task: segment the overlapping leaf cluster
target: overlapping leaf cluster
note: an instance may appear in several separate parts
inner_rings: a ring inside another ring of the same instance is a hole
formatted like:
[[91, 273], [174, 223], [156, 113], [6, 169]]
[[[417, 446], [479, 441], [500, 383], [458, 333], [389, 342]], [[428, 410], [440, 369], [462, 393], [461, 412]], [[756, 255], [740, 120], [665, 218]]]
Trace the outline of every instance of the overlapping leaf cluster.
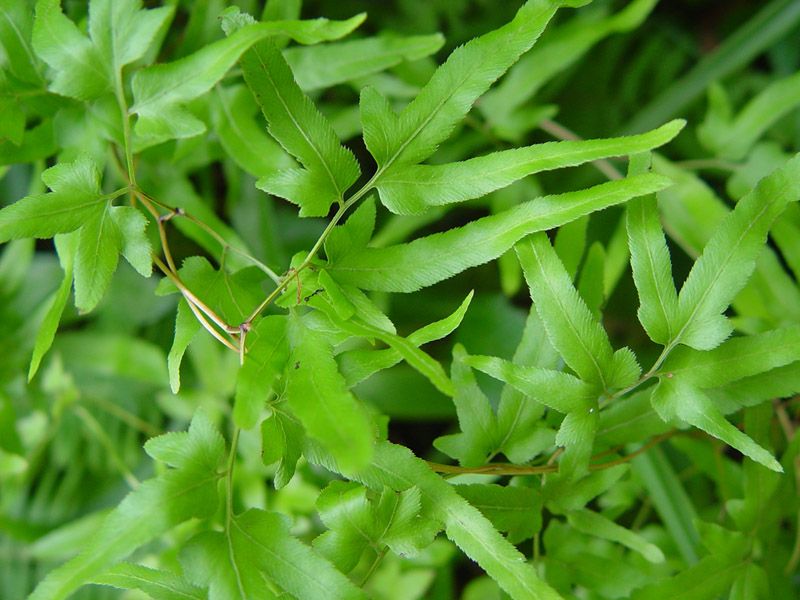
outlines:
[[[677, 137], [687, 123], [656, 102], [640, 118], [635, 134], [582, 140], [551, 120], [557, 108], [539, 96], [608, 36], [638, 28], [657, 2], [633, 0], [617, 11], [582, 0], [526, 0], [503, 24], [458, 46], [437, 66], [443, 35], [361, 34], [364, 13], [345, 20], [301, 19], [301, 1], [168, 3], [147, 9], [140, 0], [92, 0], [77, 8], [55, 0], [0, 0], [0, 161], [6, 197], [0, 210], [1, 341], [11, 357], [0, 373], [0, 547], [20, 554], [34, 576], [8, 575], [0, 593], [45, 600], [133, 589], [154, 598], [457, 598], [454, 566], [471, 559], [485, 573], [467, 582], [462, 598], [668, 598], [691, 590], [692, 598], [769, 598], [791, 593], [800, 553], [795, 495], [798, 441], [784, 398], [800, 393], [800, 156], [762, 138], [800, 104], [796, 74], [773, 80], [737, 113], [724, 86], [710, 87], [708, 114], [695, 132], [714, 166], [728, 169], [729, 206], [688, 167], [655, 153]], [[673, 468], [687, 458], [720, 495], [710, 507], [696, 505]], [[450, 427], [432, 440], [404, 444], [401, 421], [443, 417]], [[614, 293], [627, 280], [639, 307], [623, 335], [612, 327]], [[700, 65], [677, 89], [705, 84], [741, 58], [723, 47], [717, 63]], [[757, 17], [780, 31], [800, 18], [788, 3], [775, 0]], [[499, 293], [462, 284], [475, 272], [498, 278]], [[542, 129], [562, 140], [531, 143]], [[35, 242], [52, 239], [57, 261]]]

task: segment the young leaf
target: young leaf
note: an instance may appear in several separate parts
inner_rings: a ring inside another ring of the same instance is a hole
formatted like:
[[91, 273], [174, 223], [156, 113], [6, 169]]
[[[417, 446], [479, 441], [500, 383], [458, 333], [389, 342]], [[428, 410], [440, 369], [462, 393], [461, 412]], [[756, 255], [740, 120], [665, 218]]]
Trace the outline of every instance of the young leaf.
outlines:
[[496, 259], [521, 239], [532, 233], [553, 228], [595, 211], [624, 202], [634, 197], [655, 192], [668, 186], [670, 181], [662, 177], [648, 174], [606, 183], [584, 190], [534, 199], [496, 215], [484, 217], [464, 226], [418, 239], [409, 243], [380, 248], [367, 248], [347, 255], [328, 267], [338, 282], [355, 285], [362, 289], [395, 292], [411, 292], [434, 284], [469, 268]]
[[224, 441], [202, 412], [197, 412], [187, 432], [171, 433], [149, 440], [145, 447], [150, 455], [175, 467], [147, 481], [125, 498], [106, 518], [101, 527], [78, 556], [50, 572], [39, 584], [30, 597], [31, 600], [61, 600], [117, 562], [123, 559], [141, 546], [179, 524], [194, 517], [207, 517], [214, 513], [217, 503], [217, 483], [224, 450]]
[[267, 401], [274, 392], [276, 381], [283, 372], [289, 358], [286, 318], [277, 316], [266, 316], [247, 335], [248, 346], [244, 362], [238, 376], [233, 415], [234, 421], [241, 429], [249, 429], [255, 426], [258, 418]]
[[118, 225], [112, 216], [110, 206], [98, 206], [94, 213], [83, 226], [80, 231], [74, 270], [75, 304], [82, 312], [90, 312], [104, 296], [118, 263], [119, 255], [122, 248], [122, 238]]
[[400, 168], [394, 168], [381, 176], [378, 187], [382, 203], [391, 211], [400, 214], [418, 214], [430, 207], [462, 202], [484, 196], [489, 193], [507, 186], [520, 179], [534, 173], [578, 165], [602, 158], [643, 152], [665, 144], [675, 137], [685, 125], [685, 121], [675, 120], [655, 130], [636, 136], [593, 140], [552, 142], [497, 152], [484, 156], [460, 162], [441, 165], [411, 165]]
[[32, 194], [0, 210], [0, 244], [9, 240], [28, 237], [49, 238], [59, 233], [68, 233], [83, 226], [97, 211], [99, 205], [107, 201], [108, 197], [102, 194], [100, 188], [100, 174], [96, 165], [87, 158], [81, 158], [73, 162], [60, 163], [42, 173], [42, 180], [53, 192], [42, 194]]
[[[352, 387], [378, 371], [392, 367], [404, 358], [399, 349], [391, 347], [384, 350], [354, 350], [346, 351], [337, 356], [340, 370], [347, 382], [348, 387]], [[448, 317], [425, 326], [413, 332], [406, 338], [407, 342], [417, 347], [430, 342], [444, 338], [455, 330], [463, 319], [473, 296], [473, 292], [470, 293], [456, 310]]]
[[456, 407], [461, 432], [440, 437], [434, 441], [435, 447], [452, 457], [458, 459], [462, 466], [477, 466], [485, 464], [491, 454], [497, 447], [496, 418], [488, 399], [478, 385], [473, 373], [466, 361], [467, 356], [463, 346], [457, 345], [453, 351], [452, 377], [455, 390], [453, 401]]
[[297, 416], [309, 435], [319, 440], [344, 468], [361, 468], [369, 462], [372, 451], [373, 438], [371, 426], [364, 409], [347, 389], [344, 380], [338, 371], [331, 347], [323, 335], [305, 325], [300, 317], [291, 318], [288, 331], [291, 352], [286, 374], [286, 396], [288, 405]]
[[671, 328], [677, 317], [678, 309], [677, 294], [672, 276], [671, 260], [659, 219], [658, 206], [654, 195], [631, 200], [626, 207], [626, 224], [633, 276], [639, 296], [638, 317], [649, 337], [654, 341], [663, 345], [669, 344], [673, 333]]
[[[326, 298], [315, 297], [310, 304], [317, 307], [321, 307], [333, 324], [340, 329], [353, 335], [370, 339], [378, 339], [397, 352], [407, 363], [430, 381], [439, 391], [448, 396], [452, 396], [454, 392], [453, 385], [439, 362], [420, 349], [418, 345], [407, 339], [365, 322], [360, 318], [352, 318], [356, 313], [356, 309], [347, 299], [326, 271], [322, 271], [319, 278], [320, 282], [327, 281], [327, 285], [323, 286], [330, 296], [330, 290], [339, 289], [344, 301], [347, 305], [348, 313], [344, 318], [336, 313], [344, 309], [337, 311], [333, 302], [328, 302]], [[363, 316], [363, 311], [358, 311], [359, 316]], [[363, 292], [356, 290], [359, 294]]]
[[[292, 535], [285, 515], [254, 509], [250, 510], [231, 519], [229, 528], [225, 533], [209, 531], [199, 534], [190, 540], [181, 554], [181, 562], [190, 580], [209, 589], [209, 600], [245, 600], [278, 597], [270, 588], [277, 587], [293, 597], [302, 600], [325, 598], [344, 600], [367, 598], [365, 594], [332, 565]], [[273, 584], [266, 584], [265, 579]]]
[[333, 203], [342, 201], [344, 193], [356, 180], [360, 174], [360, 168], [353, 154], [342, 146], [332, 127], [295, 82], [291, 69], [276, 46], [268, 40], [257, 44], [242, 57], [241, 63], [246, 82], [254, 94], [267, 121], [270, 133], [288, 152], [299, 160], [305, 168], [284, 170], [261, 178], [257, 184], [262, 189], [300, 205], [300, 216], [325, 216]]
[[382, 71], [399, 63], [404, 60], [416, 60], [432, 54], [439, 50], [445, 41], [441, 34], [433, 34], [405, 37], [385, 36], [311, 46], [289, 48], [283, 53], [301, 90], [310, 91], [326, 88]]
[[769, 228], [789, 203], [800, 200], [800, 154], [763, 179], [756, 188], [738, 202], [735, 208], [723, 221], [705, 247], [701, 256], [694, 265], [679, 295], [679, 317], [673, 328], [674, 334], [670, 344], [682, 343], [699, 350], [706, 350], [716, 347], [730, 334], [732, 328], [722, 313], [745, 284], [754, 268], [756, 259], [763, 247]]
[[651, 398], [652, 406], [664, 421], [677, 419], [694, 426], [721, 440], [757, 462], [774, 471], [783, 472], [783, 469], [771, 453], [760, 446], [744, 433], [727, 421], [716, 406], [705, 393], [691, 384], [676, 377], [661, 378]]
[[609, 378], [614, 353], [607, 335], [601, 324], [595, 319], [573, 286], [569, 276], [555, 254], [546, 235], [542, 233], [533, 236], [518, 245], [516, 249], [537, 311], [547, 331], [551, 343], [559, 352], [570, 367], [584, 380], [600, 386], [603, 390], [609, 389], [611, 382]]
[[74, 277], [74, 263], [78, 240], [78, 233], [63, 234], [55, 238], [55, 242], [58, 252], [59, 260], [64, 271], [64, 277], [59, 287], [51, 296], [50, 304], [43, 320], [37, 332], [32, 356], [28, 373], [28, 381], [32, 380], [36, 373], [44, 356], [52, 345], [59, 323], [71, 291]]
[[548, 0], [530, 0], [518, 12], [514, 19], [504, 26], [471, 41], [454, 51], [410, 104], [397, 116], [384, 104], [385, 100], [373, 92], [361, 95], [361, 109], [364, 140], [379, 168], [377, 179], [392, 166], [401, 166], [419, 163], [434, 153], [439, 144], [447, 138], [478, 97], [526, 51], [534, 44], [546, 25], [555, 13], [557, 4]]
[[172, 63], [155, 65], [139, 71], [134, 75], [132, 86], [135, 102], [130, 111], [139, 116], [135, 130], [143, 139], [141, 143], [152, 144], [172, 138], [188, 137], [202, 133], [205, 129], [204, 124], [180, 105], [200, 96], [212, 88], [236, 62], [245, 51], [258, 42], [269, 36], [284, 35], [303, 43], [311, 43], [338, 38], [350, 32], [363, 21], [363, 14], [342, 22], [334, 22], [323, 19], [307, 21], [278, 21], [247, 24], [224, 39], [206, 46], [190, 55]]

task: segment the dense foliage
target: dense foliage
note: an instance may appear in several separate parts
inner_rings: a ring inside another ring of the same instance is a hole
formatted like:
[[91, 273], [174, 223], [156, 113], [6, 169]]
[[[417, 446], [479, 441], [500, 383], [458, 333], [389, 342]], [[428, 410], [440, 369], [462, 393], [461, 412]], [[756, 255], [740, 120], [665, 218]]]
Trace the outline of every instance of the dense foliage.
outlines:
[[799, 594], [800, 389], [800, 84], [800, 2], [743, 3], [640, 0], [417, 1], [241, 0], [0, 0], [0, 589], [0, 598], [309, 599], [527, 599], [792, 598]]

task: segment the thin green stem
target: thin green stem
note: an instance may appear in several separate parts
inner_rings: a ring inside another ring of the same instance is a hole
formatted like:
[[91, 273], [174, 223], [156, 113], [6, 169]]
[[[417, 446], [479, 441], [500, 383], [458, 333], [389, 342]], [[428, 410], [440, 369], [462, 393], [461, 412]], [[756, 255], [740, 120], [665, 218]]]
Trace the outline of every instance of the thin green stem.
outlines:
[[121, 70], [115, 73], [114, 83], [115, 85], [115, 94], [121, 114], [123, 133], [124, 148], [129, 182], [134, 188], [137, 186], [135, 172], [132, 148], [132, 137], [130, 121], [130, 116], [124, 91]]
[[231, 442], [230, 452], [228, 458], [226, 472], [226, 522], [225, 526], [228, 533], [231, 531], [231, 525], [233, 517], [233, 477], [240, 430], [237, 426], [234, 430]]
[[377, 553], [376, 557], [370, 567], [361, 580], [360, 587], [362, 587], [366, 584], [377, 569], [388, 552], [388, 548], [385, 547], [384, 549]]

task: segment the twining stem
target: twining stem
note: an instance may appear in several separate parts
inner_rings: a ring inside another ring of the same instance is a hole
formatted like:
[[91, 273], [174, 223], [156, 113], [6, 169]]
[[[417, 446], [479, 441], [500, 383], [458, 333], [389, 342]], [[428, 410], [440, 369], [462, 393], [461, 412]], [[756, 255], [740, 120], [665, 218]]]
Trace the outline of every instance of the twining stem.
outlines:
[[[540, 475], [557, 472], [560, 467], [549, 460], [547, 464], [535, 466], [518, 465], [507, 463], [497, 463], [484, 465], [476, 467], [462, 467], [454, 465], [448, 465], [427, 461], [428, 466], [435, 472], [455, 475], [466, 474], [477, 474], [499, 476]], [[589, 465], [589, 471], [595, 471], [602, 470], [626, 463], [665, 440], [677, 434], [677, 431], [671, 431], [655, 437], [640, 448], [623, 457], [610, 461]], [[608, 452], [603, 452], [593, 458], [598, 458], [608, 454]], [[559, 454], [562, 449], [558, 449], [555, 454]]]

